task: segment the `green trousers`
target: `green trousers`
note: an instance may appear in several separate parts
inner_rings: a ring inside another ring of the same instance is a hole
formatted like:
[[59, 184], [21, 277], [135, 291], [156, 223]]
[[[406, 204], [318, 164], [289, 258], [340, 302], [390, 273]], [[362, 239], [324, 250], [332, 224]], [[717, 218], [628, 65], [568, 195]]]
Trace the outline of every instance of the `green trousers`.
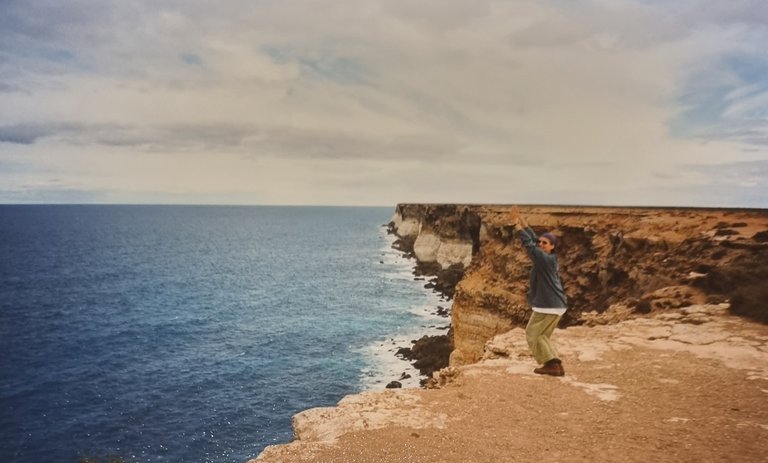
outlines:
[[539, 364], [543, 364], [550, 360], [558, 357], [557, 352], [551, 342], [550, 338], [561, 317], [560, 315], [548, 314], [533, 312], [526, 328], [526, 338], [530, 349], [535, 359]]

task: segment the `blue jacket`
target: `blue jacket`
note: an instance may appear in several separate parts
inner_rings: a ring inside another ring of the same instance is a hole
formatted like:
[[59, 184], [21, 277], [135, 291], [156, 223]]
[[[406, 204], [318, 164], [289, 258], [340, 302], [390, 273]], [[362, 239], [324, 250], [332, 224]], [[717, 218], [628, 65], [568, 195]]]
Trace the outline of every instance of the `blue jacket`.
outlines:
[[538, 238], [534, 231], [530, 227], [520, 230], [520, 238], [533, 264], [530, 274], [530, 285], [528, 293], [528, 302], [531, 307], [546, 308], [567, 308], [567, 299], [558, 272], [559, 267], [556, 255], [547, 253], [537, 247]]

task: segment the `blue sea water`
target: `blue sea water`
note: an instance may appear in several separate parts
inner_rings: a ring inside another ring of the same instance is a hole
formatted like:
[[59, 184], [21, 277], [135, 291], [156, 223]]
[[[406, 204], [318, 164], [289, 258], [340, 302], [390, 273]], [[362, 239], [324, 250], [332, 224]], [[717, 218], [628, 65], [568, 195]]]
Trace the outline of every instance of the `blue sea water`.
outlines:
[[390, 247], [392, 240], [383, 227], [393, 214], [390, 208], [62, 205], [40, 206], [0, 206], [0, 462], [78, 461], [84, 457], [120, 456], [128, 462], [243, 462], [258, 455], [266, 445], [291, 441], [290, 417], [300, 410], [334, 404], [345, 395], [369, 388], [380, 388], [410, 366], [393, 355], [396, 345], [440, 324], [428, 315], [439, 300], [410, 275], [411, 264]]

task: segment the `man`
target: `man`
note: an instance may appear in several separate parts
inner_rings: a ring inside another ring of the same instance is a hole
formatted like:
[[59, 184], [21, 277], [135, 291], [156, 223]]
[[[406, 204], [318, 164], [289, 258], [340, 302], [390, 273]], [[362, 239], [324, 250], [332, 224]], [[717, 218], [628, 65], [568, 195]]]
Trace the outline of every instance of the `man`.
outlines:
[[542, 366], [533, 370], [538, 374], [556, 376], [564, 376], [564, 370], [555, 348], [551, 343], [550, 338], [560, 319], [567, 309], [567, 299], [558, 272], [558, 262], [555, 254], [556, 238], [552, 233], [545, 233], [539, 237], [534, 232], [515, 206], [512, 211], [515, 227], [533, 265], [530, 275], [530, 285], [528, 293], [528, 302], [532, 309], [532, 314], [526, 328], [526, 338], [534, 358]]

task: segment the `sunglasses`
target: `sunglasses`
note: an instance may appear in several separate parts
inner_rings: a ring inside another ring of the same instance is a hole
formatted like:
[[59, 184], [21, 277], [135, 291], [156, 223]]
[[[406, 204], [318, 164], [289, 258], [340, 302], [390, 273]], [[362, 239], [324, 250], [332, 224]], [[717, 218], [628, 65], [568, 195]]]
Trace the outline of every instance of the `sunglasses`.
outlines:
[[550, 245], [550, 243], [546, 240], [538, 240], [538, 244], [543, 245]]

